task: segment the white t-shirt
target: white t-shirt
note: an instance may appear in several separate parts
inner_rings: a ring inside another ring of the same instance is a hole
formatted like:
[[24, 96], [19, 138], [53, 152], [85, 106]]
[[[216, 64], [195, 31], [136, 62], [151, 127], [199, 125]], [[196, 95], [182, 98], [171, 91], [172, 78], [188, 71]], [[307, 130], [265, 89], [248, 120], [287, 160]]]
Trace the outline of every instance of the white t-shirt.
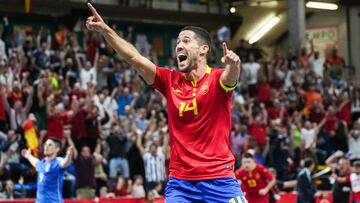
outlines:
[[7, 60], [7, 57], [5, 49], [5, 44], [3, 40], [1, 38], [0, 40], [0, 60], [5, 60], [3, 59]]
[[247, 84], [252, 85], [256, 84], [257, 82], [257, 78], [259, 69], [261, 68], [260, 64], [255, 62], [251, 62], [253, 63], [247, 63], [243, 64], [243, 67], [247, 75]]
[[359, 159], [360, 157], [360, 137], [356, 139], [355, 139], [351, 136], [350, 135], [348, 144], [349, 148], [349, 152], [351, 152], [352, 156], [351, 158], [354, 158]]
[[305, 142], [305, 148], [308, 149], [312, 146], [311, 145], [316, 137], [316, 132], [315, 128], [309, 130], [305, 128], [302, 128], [301, 131], [301, 140], [304, 140]]
[[311, 68], [316, 74], [316, 75], [321, 77], [322, 78], [323, 78], [323, 74], [324, 68], [325, 59], [323, 58], [319, 58], [317, 59], [313, 59], [310, 63]]
[[353, 192], [355, 193], [360, 192], [360, 174], [353, 173], [350, 175], [351, 187]]
[[97, 83], [97, 76], [96, 69], [94, 67], [88, 70], [87, 70], [83, 68], [81, 69], [80, 74], [80, 80], [82, 88], [87, 89], [87, 83], [90, 82], [94, 85], [98, 84]]

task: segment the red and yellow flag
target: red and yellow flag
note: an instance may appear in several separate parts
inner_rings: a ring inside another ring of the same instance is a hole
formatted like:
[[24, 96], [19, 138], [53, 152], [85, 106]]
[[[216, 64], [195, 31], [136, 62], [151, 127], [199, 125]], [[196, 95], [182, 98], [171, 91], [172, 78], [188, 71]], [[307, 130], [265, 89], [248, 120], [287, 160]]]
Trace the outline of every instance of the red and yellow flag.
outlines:
[[39, 142], [37, 132], [36, 130], [34, 121], [30, 119], [29, 119], [24, 122], [23, 127], [27, 147], [31, 149], [31, 150], [35, 156], [38, 156], [38, 152]]

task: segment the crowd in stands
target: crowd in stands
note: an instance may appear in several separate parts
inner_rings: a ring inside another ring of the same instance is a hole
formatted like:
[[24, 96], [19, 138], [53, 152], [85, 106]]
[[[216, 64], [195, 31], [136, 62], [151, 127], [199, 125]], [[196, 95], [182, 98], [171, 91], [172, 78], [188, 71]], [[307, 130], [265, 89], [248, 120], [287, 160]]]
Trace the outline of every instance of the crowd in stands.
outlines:
[[[31, 189], [36, 181], [36, 172], [21, 155], [21, 149], [31, 148], [33, 153], [40, 158], [42, 157], [42, 143], [49, 137], [55, 137], [63, 143], [63, 155], [69, 145], [76, 149], [73, 163], [67, 170], [65, 178], [64, 197], [83, 199], [99, 197], [110, 197], [126, 196], [139, 197], [163, 195], [166, 184], [169, 153], [166, 101], [162, 95], [145, 84], [129, 64], [123, 61], [97, 33], [84, 30], [84, 41], [80, 42], [75, 33], [64, 27], [53, 33], [43, 28], [30, 34], [20, 30], [9, 37], [3, 35], [9, 21], [5, 17], [2, 23], [3, 29], [0, 33], [0, 85], [1, 89], [0, 112], [0, 177], [2, 181], [0, 197], [6, 199], [32, 197]], [[335, 49], [325, 55], [314, 50], [302, 50], [286, 53], [280, 51], [270, 60], [264, 58], [261, 49], [242, 41], [236, 50], [242, 61], [242, 71], [239, 84], [233, 95], [232, 115], [231, 146], [236, 159], [237, 168], [240, 167], [240, 156], [251, 148], [255, 153], [256, 161], [274, 169], [279, 181], [293, 180], [302, 166], [302, 160], [310, 156], [318, 166], [329, 162], [328, 158], [336, 151], [340, 151], [350, 159], [360, 159], [360, 81], [345, 81], [345, 61]], [[210, 57], [210, 65], [217, 64], [219, 54], [215, 52]], [[151, 52], [149, 57], [155, 64], [158, 60], [156, 52]], [[219, 42], [215, 40], [213, 49], [222, 52]], [[170, 56], [167, 68], [175, 68], [174, 61]], [[127, 40], [131, 41], [132, 27], [127, 30]]]

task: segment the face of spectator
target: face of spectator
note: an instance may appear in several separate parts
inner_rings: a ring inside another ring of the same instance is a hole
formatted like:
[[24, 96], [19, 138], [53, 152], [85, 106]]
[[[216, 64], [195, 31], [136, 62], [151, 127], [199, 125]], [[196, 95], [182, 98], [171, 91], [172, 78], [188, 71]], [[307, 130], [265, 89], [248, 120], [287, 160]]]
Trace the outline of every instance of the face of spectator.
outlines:
[[94, 105], [92, 109], [92, 112], [95, 117], [97, 117], [99, 114], [99, 109], [97, 108], [98, 107]]
[[342, 158], [339, 160], [339, 167], [340, 171], [343, 171], [344, 172], [349, 170], [350, 168], [350, 161], [346, 159]]
[[123, 186], [125, 182], [125, 181], [124, 177], [120, 176], [119, 176], [117, 180], [117, 185], [119, 186]]
[[53, 156], [57, 154], [60, 150], [60, 149], [53, 140], [49, 139], [45, 142], [44, 147], [44, 155], [50, 157], [48, 156]]
[[310, 121], [306, 121], [305, 124], [305, 128], [309, 130], [310, 129], [312, 128], [311, 122]]
[[252, 53], [250, 53], [249, 56], [249, 60], [250, 62], [254, 62], [255, 60], [254, 54]]
[[355, 172], [356, 174], [360, 174], [360, 166], [355, 166]]
[[309, 171], [312, 172], [313, 172], [315, 168], [315, 164], [314, 163], [309, 167]]
[[147, 196], [148, 203], [152, 203], [154, 200], [154, 193], [152, 191], [148, 191]]
[[15, 104], [14, 102], [14, 107], [15, 111], [19, 112], [20, 111], [21, 111], [23, 106], [21, 101], [20, 100], [16, 100]]
[[351, 134], [354, 139], [355, 139], [359, 138], [360, 132], [359, 130], [353, 130], [353, 133]]
[[7, 180], [5, 185], [5, 189], [8, 191], [13, 191], [14, 189], [14, 185], [13, 181], [9, 180]]
[[207, 48], [203, 47], [205, 46], [200, 46], [199, 43], [198, 38], [194, 32], [189, 30], [185, 30], [181, 32], [180, 32], [177, 40], [176, 53], [178, 65], [178, 68], [180, 72], [189, 73], [193, 68], [196, 63], [196, 62], [201, 55], [206, 57], [206, 53], [207, 51], [203, 50], [209, 48], [205, 45]]
[[143, 178], [141, 177], [137, 177], [134, 182], [135, 185], [142, 185], [143, 183]]
[[112, 133], [116, 135], [119, 135], [120, 133], [120, 126], [118, 124], [114, 124], [112, 127]]
[[245, 169], [243, 170], [250, 172], [248, 171], [252, 171], [253, 168], [255, 163], [253, 159], [249, 158], [243, 158], [242, 161], [242, 167]]
[[90, 70], [92, 66], [90, 61], [87, 61], [85, 64], [85, 68], [86, 70]]
[[82, 146], [81, 155], [86, 159], [90, 158], [91, 154], [90, 149], [88, 146], [84, 146], [83, 148]]
[[72, 67], [73, 66], [73, 62], [72, 58], [67, 58], [66, 61], [66, 66], [68, 67]]
[[16, 93], [20, 92], [21, 88], [20, 87], [20, 83], [18, 81], [14, 81], [13, 84], [13, 92], [17, 92]]
[[123, 93], [126, 98], [129, 94], [129, 88], [125, 87], [127, 88], [124, 88]]
[[332, 55], [335, 56], [337, 55], [337, 49], [333, 49], [332, 51]]
[[155, 156], [157, 153], [157, 147], [154, 143], [153, 146], [152, 144], [149, 150], [151, 154], [151, 155]]
[[15, 130], [9, 130], [8, 133], [8, 140], [10, 141], [14, 141], [16, 138], [17, 137], [14, 131]]
[[102, 93], [101, 93], [97, 96], [99, 96], [99, 99], [100, 103], [103, 103], [105, 99], [105, 95]]
[[47, 43], [46, 42], [42, 42], [41, 45], [41, 50], [44, 51], [45, 51], [47, 47]]
[[314, 54], [314, 58], [317, 59], [319, 58], [319, 52], [317, 50]]

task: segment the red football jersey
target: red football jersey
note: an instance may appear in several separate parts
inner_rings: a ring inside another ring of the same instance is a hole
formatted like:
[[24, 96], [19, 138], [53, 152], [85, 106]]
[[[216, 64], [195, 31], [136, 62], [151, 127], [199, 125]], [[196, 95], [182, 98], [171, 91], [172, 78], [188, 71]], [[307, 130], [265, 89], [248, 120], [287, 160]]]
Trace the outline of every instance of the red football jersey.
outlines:
[[246, 193], [246, 198], [248, 201], [250, 203], [267, 202], [269, 198], [269, 193], [268, 193], [264, 196], [259, 195], [259, 191], [267, 186], [267, 183], [273, 179], [273, 175], [263, 166], [259, 164], [256, 164], [255, 168], [250, 172], [245, 171], [243, 168], [238, 169], [235, 173], [236, 174], [236, 178], [241, 181], [241, 186], [242, 190]]
[[220, 83], [220, 79], [223, 69], [206, 68], [206, 74], [198, 81], [189, 81], [185, 79], [183, 73], [168, 69], [156, 67], [156, 77], [153, 86], [166, 96], [168, 112], [168, 122], [170, 138], [170, 155], [169, 176], [179, 179], [186, 180], [202, 180], [229, 177], [234, 177], [234, 157], [231, 150], [230, 143], [231, 113], [232, 90], [226, 90], [226, 87]]

